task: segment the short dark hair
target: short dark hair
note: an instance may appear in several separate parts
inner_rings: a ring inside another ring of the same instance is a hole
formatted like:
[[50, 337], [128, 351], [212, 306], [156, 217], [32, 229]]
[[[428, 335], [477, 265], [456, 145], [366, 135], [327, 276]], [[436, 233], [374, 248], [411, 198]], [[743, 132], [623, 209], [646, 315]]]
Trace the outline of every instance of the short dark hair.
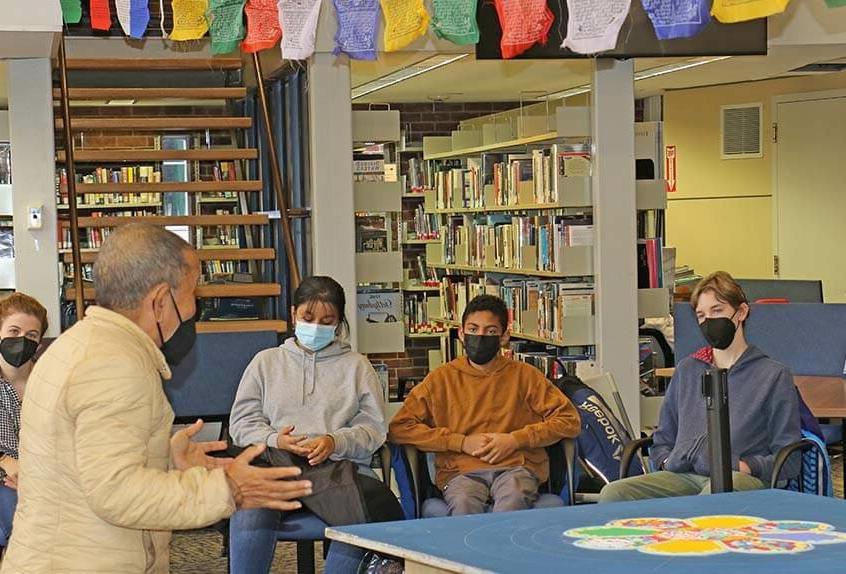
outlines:
[[349, 326], [345, 311], [346, 297], [342, 286], [333, 278], [326, 276], [311, 276], [304, 279], [294, 292], [292, 302], [295, 308], [305, 305], [310, 306], [318, 302], [334, 306], [338, 315], [339, 323], [349, 333]]
[[509, 322], [509, 316], [507, 307], [504, 301], [499, 297], [487, 294], [475, 296], [467, 305], [462, 316], [462, 328], [466, 323], [468, 318], [471, 314], [485, 311], [490, 312], [496, 316], [502, 327], [503, 333], [507, 330]]

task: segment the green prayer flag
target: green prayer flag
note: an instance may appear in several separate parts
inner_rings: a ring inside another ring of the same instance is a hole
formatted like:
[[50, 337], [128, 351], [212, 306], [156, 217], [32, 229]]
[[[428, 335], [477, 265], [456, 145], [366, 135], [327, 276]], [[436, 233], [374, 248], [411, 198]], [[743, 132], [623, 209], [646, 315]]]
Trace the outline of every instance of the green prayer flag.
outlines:
[[208, 21], [211, 40], [211, 49], [213, 54], [224, 54], [232, 52], [239, 48], [240, 42], [245, 37], [244, 16], [244, 8], [247, 0], [210, 0]]
[[81, 0], [60, 0], [61, 8], [64, 22], [68, 24], [75, 24], [80, 22], [82, 14], [81, 5]]
[[476, 19], [477, 0], [433, 0], [434, 8], [434, 13], [432, 21], [432, 26], [438, 37], [443, 38], [458, 45], [467, 45], [479, 43], [479, 31]]

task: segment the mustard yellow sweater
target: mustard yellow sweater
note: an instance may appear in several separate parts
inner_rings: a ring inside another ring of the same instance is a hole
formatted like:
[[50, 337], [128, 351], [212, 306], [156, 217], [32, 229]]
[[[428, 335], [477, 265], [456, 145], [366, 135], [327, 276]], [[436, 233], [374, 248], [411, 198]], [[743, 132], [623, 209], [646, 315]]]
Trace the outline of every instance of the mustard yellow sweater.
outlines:
[[[435, 370], [419, 385], [414, 387], [389, 426], [389, 440], [394, 443], [414, 445], [421, 450], [436, 453], [436, 482], [440, 489], [456, 475], [479, 470], [523, 466], [531, 470], [540, 481], [546, 481], [549, 475], [548, 459], [544, 448], [565, 438], [579, 435], [580, 420], [576, 409], [563, 394], [548, 381], [540, 371], [527, 364], [500, 357], [491, 370], [484, 372], [472, 366], [464, 356]], [[507, 459], [493, 466], [475, 457], [462, 453], [461, 448], [465, 436], [478, 433], [511, 433], [517, 441], [518, 449]]]

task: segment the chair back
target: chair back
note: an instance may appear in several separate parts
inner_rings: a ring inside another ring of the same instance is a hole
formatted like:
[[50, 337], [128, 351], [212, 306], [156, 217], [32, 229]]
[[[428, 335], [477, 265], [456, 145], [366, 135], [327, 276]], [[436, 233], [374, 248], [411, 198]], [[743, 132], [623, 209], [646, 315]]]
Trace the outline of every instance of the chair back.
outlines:
[[[846, 362], [846, 304], [791, 303], [774, 305], [766, 304], [752, 304], [750, 316], [745, 325], [745, 333], [747, 340], [773, 359], [787, 366], [794, 375], [821, 376], [842, 376]], [[676, 304], [674, 314], [675, 340], [675, 355], [681, 359], [694, 353], [707, 344], [701, 332], [694, 312], [689, 304]]]
[[274, 331], [244, 333], [198, 333], [196, 342], [191, 352], [178, 366], [172, 369], [172, 379], [164, 384], [165, 392], [171, 403], [178, 422], [191, 422], [199, 416], [208, 421], [227, 421], [244, 370], [258, 352], [278, 345], [278, 336]]

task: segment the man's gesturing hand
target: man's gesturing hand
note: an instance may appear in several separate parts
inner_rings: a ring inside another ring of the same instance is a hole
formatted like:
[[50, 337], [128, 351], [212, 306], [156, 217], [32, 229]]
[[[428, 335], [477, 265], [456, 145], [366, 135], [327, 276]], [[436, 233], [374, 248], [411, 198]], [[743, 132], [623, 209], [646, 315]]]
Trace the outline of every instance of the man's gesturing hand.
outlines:
[[193, 442], [193, 438], [202, 428], [205, 423], [199, 418], [195, 423], [173, 434], [170, 441], [171, 449], [171, 457], [175, 468], [181, 471], [197, 466], [212, 469], [224, 466], [233, 460], [230, 458], [219, 458], [208, 456], [208, 453], [225, 450], [227, 446], [226, 441], [202, 442]]
[[310, 481], [289, 480], [300, 475], [302, 471], [296, 467], [285, 467], [263, 468], [250, 466], [250, 462], [265, 450], [265, 445], [253, 445], [245, 450], [231, 463], [225, 467], [225, 473], [238, 509], [265, 508], [286, 511], [299, 509], [302, 505], [297, 499], [311, 495], [313, 486]]

